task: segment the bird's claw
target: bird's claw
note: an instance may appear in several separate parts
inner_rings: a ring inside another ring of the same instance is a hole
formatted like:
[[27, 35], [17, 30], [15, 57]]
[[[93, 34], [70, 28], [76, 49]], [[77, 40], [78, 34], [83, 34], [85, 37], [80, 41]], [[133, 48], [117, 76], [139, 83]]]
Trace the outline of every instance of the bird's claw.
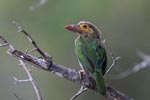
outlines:
[[83, 74], [86, 72], [83, 70], [79, 70], [79, 76], [81, 81], [83, 78]]

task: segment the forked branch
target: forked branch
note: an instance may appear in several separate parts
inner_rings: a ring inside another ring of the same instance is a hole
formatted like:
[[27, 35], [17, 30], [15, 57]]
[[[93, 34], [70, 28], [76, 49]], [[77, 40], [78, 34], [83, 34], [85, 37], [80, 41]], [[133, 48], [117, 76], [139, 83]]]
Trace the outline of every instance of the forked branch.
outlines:
[[[34, 46], [35, 50], [40, 53], [42, 57], [35, 57], [29, 54], [23, 52], [16, 49], [9, 43], [8, 43], [4, 37], [0, 36], [0, 38], [4, 43], [3, 42], [0, 46], [8, 46], [8, 50], [7, 51], [10, 55], [18, 58], [19, 59], [24, 61], [25, 62], [29, 63], [35, 67], [39, 68], [44, 70], [61, 78], [64, 78], [73, 82], [81, 85], [89, 89], [91, 89], [97, 92], [96, 84], [94, 79], [93, 78], [87, 79], [86, 75], [83, 75], [83, 79], [81, 80], [80, 81], [80, 76], [77, 70], [72, 69], [58, 64], [56, 64], [52, 61], [51, 57], [44, 53], [43, 52], [36, 44], [28, 33], [22, 28], [19, 25], [15, 23], [18, 29], [18, 30], [22, 30], [19, 32], [22, 32], [27, 36], [30, 41], [30, 43]], [[117, 90], [109, 86], [107, 86], [106, 91], [106, 97], [110, 100], [133, 100], [130, 98], [126, 95], [120, 91]]]

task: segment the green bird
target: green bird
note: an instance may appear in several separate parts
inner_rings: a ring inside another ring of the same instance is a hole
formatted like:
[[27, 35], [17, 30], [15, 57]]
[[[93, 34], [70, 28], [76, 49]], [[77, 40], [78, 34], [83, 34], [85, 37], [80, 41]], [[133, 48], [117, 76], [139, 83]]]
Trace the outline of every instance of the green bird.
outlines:
[[[80, 65], [82, 69], [80, 72], [80, 75], [83, 75], [81, 73], [84, 71], [88, 78], [89, 77], [93, 77], [95, 79], [97, 88], [99, 93], [102, 95], [106, 95], [106, 91], [105, 82], [103, 77], [104, 73], [105, 75], [107, 63], [107, 58], [106, 51], [103, 45], [101, 38], [101, 33], [99, 29], [93, 24], [89, 22], [84, 21], [80, 21], [78, 24], [74, 24], [66, 25], [65, 27], [66, 29], [77, 33], [78, 35], [77, 39], [75, 41], [75, 51]], [[81, 78], [83, 77], [81, 76]]]

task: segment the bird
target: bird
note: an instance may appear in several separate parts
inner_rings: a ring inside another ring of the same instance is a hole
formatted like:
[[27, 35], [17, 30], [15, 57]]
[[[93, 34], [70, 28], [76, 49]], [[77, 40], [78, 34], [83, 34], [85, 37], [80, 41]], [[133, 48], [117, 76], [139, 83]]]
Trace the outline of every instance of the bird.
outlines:
[[104, 95], [106, 95], [106, 87], [105, 82], [103, 76], [105, 75], [107, 64], [107, 57], [106, 50], [102, 41], [101, 36], [101, 32], [95, 25], [90, 22], [85, 21], [81, 21], [77, 24], [71, 24], [64, 26], [67, 30], [77, 33], [78, 36], [75, 41], [75, 52], [79, 63], [82, 70], [79, 71], [82, 78], [82, 72], [86, 72], [85, 73], [87, 77], [91, 77], [95, 80], [97, 89], [99, 94]]

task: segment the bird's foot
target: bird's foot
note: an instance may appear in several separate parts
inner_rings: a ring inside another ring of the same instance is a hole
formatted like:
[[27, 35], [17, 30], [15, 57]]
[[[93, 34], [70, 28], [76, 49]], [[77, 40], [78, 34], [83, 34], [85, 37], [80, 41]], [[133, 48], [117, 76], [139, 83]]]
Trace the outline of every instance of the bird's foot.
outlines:
[[83, 79], [83, 74], [86, 72], [83, 70], [79, 70], [80, 81], [81, 80]]

